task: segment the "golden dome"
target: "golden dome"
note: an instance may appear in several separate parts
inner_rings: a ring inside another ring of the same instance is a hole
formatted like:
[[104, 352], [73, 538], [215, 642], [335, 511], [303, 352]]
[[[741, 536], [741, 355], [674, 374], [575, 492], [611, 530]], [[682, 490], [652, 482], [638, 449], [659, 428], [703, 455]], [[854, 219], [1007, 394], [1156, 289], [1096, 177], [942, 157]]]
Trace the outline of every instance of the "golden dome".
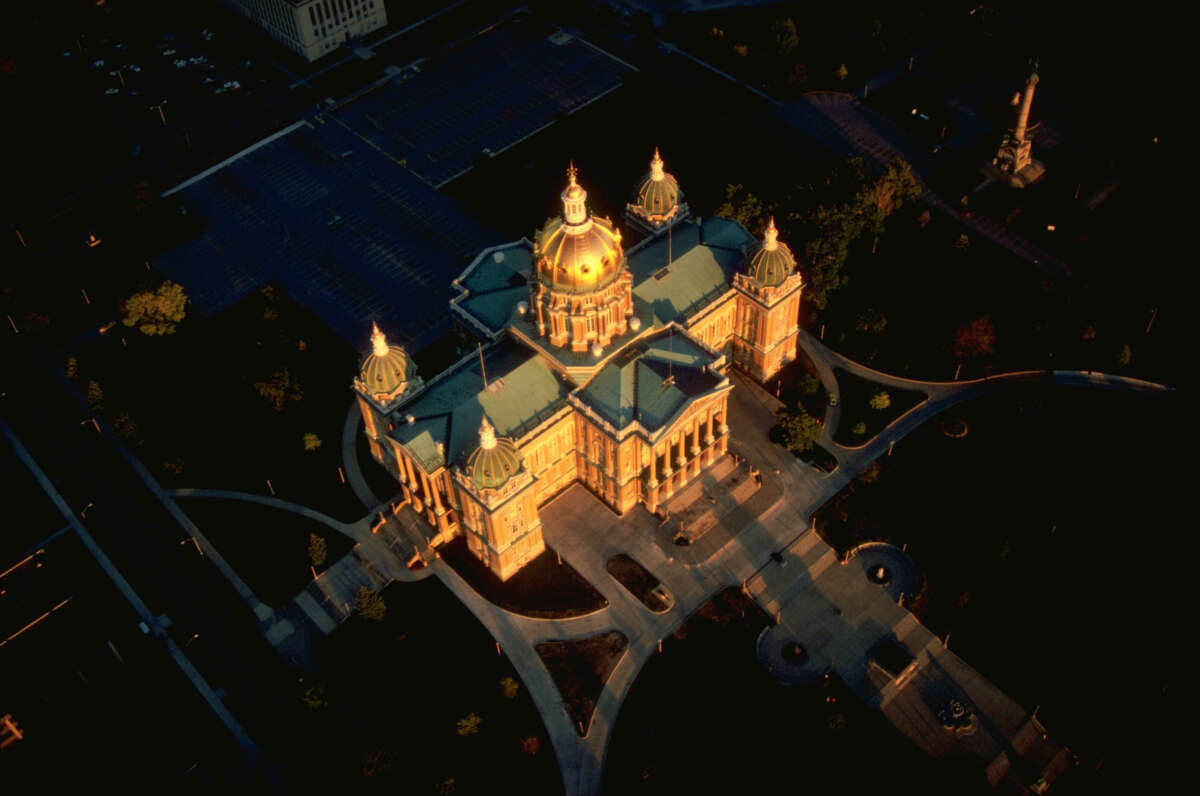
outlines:
[[660, 222], [672, 217], [678, 208], [682, 195], [675, 177], [664, 171], [664, 164], [656, 147], [651, 164], [651, 171], [645, 175], [637, 189], [635, 199], [630, 207], [639, 215], [652, 222]]
[[402, 347], [388, 344], [384, 335], [379, 329], [377, 325], [373, 324], [372, 351], [364, 357], [360, 370], [358, 384], [363, 391], [380, 403], [388, 403], [404, 393], [410, 385], [420, 383], [416, 376], [416, 367]]
[[480, 445], [469, 457], [466, 468], [467, 475], [481, 488], [490, 489], [498, 489], [521, 470], [523, 463], [523, 458], [511, 439], [505, 438], [497, 439], [492, 426], [484, 414], [480, 428]]
[[752, 252], [745, 272], [763, 287], [774, 287], [780, 285], [789, 277], [796, 267], [796, 261], [788, 246], [777, 239], [778, 233], [772, 217], [765, 232], [764, 239]]
[[534, 251], [539, 279], [553, 289], [571, 292], [588, 292], [602, 288], [613, 282], [625, 266], [620, 233], [609, 219], [591, 216], [586, 207], [586, 192], [576, 181], [576, 171], [573, 166], [568, 170], [569, 184], [561, 194], [565, 212], [560, 216], [549, 219], [536, 236]]

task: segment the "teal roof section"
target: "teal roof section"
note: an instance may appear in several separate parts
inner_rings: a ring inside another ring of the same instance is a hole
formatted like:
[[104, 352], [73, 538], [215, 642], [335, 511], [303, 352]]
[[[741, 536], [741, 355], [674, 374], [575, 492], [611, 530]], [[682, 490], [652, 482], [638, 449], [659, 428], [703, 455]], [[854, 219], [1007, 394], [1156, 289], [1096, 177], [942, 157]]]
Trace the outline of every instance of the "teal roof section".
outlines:
[[[711, 218], [699, 223], [687, 223], [676, 226], [670, 236], [661, 236], [628, 256], [635, 283], [634, 293], [635, 301], [647, 305], [656, 325], [684, 320], [711, 302], [730, 288], [732, 277], [744, 259], [744, 247], [755, 240], [738, 223], [721, 218]], [[668, 266], [668, 246], [670, 250], [670, 262]]]
[[652, 338], [640, 340], [623, 350], [602, 368], [575, 396], [613, 426], [620, 429], [636, 421], [651, 433], [663, 428], [694, 398], [709, 392], [725, 381], [723, 376], [709, 372], [706, 368], [718, 358], [676, 330], [670, 329], [658, 333]]
[[[485, 411], [498, 437], [520, 438], [564, 406], [569, 387], [558, 374], [533, 352], [513, 341], [507, 340], [485, 351], [484, 364], [487, 370], [488, 386], [484, 386], [477, 355], [466, 357], [429, 383], [423, 392], [397, 410], [400, 421], [390, 435], [405, 445], [428, 472], [453, 463], [463, 464], [479, 444], [479, 428]], [[414, 422], [405, 422], [410, 415]]]
[[518, 302], [529, 301], [528, 277], [532, 272], [532, 254], [527, 241], [522, 240], [483, 251], [454, 283], [460, 292], [452, 301], [477, 324], [494, 338], [508, 325]]

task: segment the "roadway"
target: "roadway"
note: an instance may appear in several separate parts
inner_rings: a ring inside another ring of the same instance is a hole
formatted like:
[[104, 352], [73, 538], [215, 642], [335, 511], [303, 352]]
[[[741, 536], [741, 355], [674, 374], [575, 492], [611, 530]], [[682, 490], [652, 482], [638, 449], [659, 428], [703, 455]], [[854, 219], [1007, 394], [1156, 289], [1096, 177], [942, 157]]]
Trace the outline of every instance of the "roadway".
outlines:
[[114, 441], [98, 433], [76, 395], [69, 394], [37, 352], [14, 336], [0, 344], [7, 370], [0, 407], [6, 431], [39, 482], [127, 598], [162, 643], [222, 719], [260, 773], [273, 779], [280, 768], [267, 748], [258, 760], [258, 743], [277, 741], [282, 722], [296, 700], [287, 687], [293, 675], [261, 636], [257, 620], [243, 598], [201, 552], [183, 527], [119, 452]]

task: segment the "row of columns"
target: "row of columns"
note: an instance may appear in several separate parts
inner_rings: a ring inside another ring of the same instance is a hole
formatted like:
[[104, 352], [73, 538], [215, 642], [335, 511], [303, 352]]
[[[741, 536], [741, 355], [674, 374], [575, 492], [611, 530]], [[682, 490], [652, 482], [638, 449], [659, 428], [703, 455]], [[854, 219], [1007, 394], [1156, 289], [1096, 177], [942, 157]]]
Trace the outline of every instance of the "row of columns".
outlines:
[[[723, 418], [727, 405], [723, 402], [719, 406], [714, 403], [709, 409], [705, 417], [696, 419], [692, 428], [680, 432], [677, 442], [664, 444], [664, 467], [662, 473], [663, 481], [659, 483], [658, 460], [659, 453], [653, 449], [650, 459], [649, 480], [646, 484], [645, 502], [651, 512], [657, 511], [659, 501], [668, 498], [690, 480], [698, 475], [701, 469], [712, 464], [715, 459], [727, 451], [728, 437], [728, 428], [725, 422], [716, 420], [719, 412]], [[671, 453], [677, 453], [680, 468], [676, 470], [671, 467]], [[692, 459], [688, 459], [688, 444], [690, 440]], [[702, 427], [705, 434], [701, 438]]]
[[[436, 487], [424, 470], [414, 466], [409, 457], [398, 453], [397, 457], [403, 478], [401, 484], [404, 495], [410, 502], [415, 511], [423, 516], [435, 528], [440, 532], [447, 530], [447, 512], [442, 500], [441, 489]], [[420, 490], [417, 489], [418, 479], [420, 483]]]

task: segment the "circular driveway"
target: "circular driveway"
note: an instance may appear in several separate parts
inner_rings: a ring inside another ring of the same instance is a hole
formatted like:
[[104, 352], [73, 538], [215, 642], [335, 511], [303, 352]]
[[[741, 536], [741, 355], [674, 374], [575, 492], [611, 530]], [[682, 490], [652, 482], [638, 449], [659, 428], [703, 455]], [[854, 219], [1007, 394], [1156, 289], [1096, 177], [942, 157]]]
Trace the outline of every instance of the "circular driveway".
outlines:
[[863, 544], [855, 548], [853, 562], [861, 567], [864, 578], [888, 592], [893, 600], [899, 600], [901, 593], [911, 598], [920, 590], [921, 580], [919, 572], [912, 558], [902, 549], [890, 544], [881, 542], [872, 542]]

